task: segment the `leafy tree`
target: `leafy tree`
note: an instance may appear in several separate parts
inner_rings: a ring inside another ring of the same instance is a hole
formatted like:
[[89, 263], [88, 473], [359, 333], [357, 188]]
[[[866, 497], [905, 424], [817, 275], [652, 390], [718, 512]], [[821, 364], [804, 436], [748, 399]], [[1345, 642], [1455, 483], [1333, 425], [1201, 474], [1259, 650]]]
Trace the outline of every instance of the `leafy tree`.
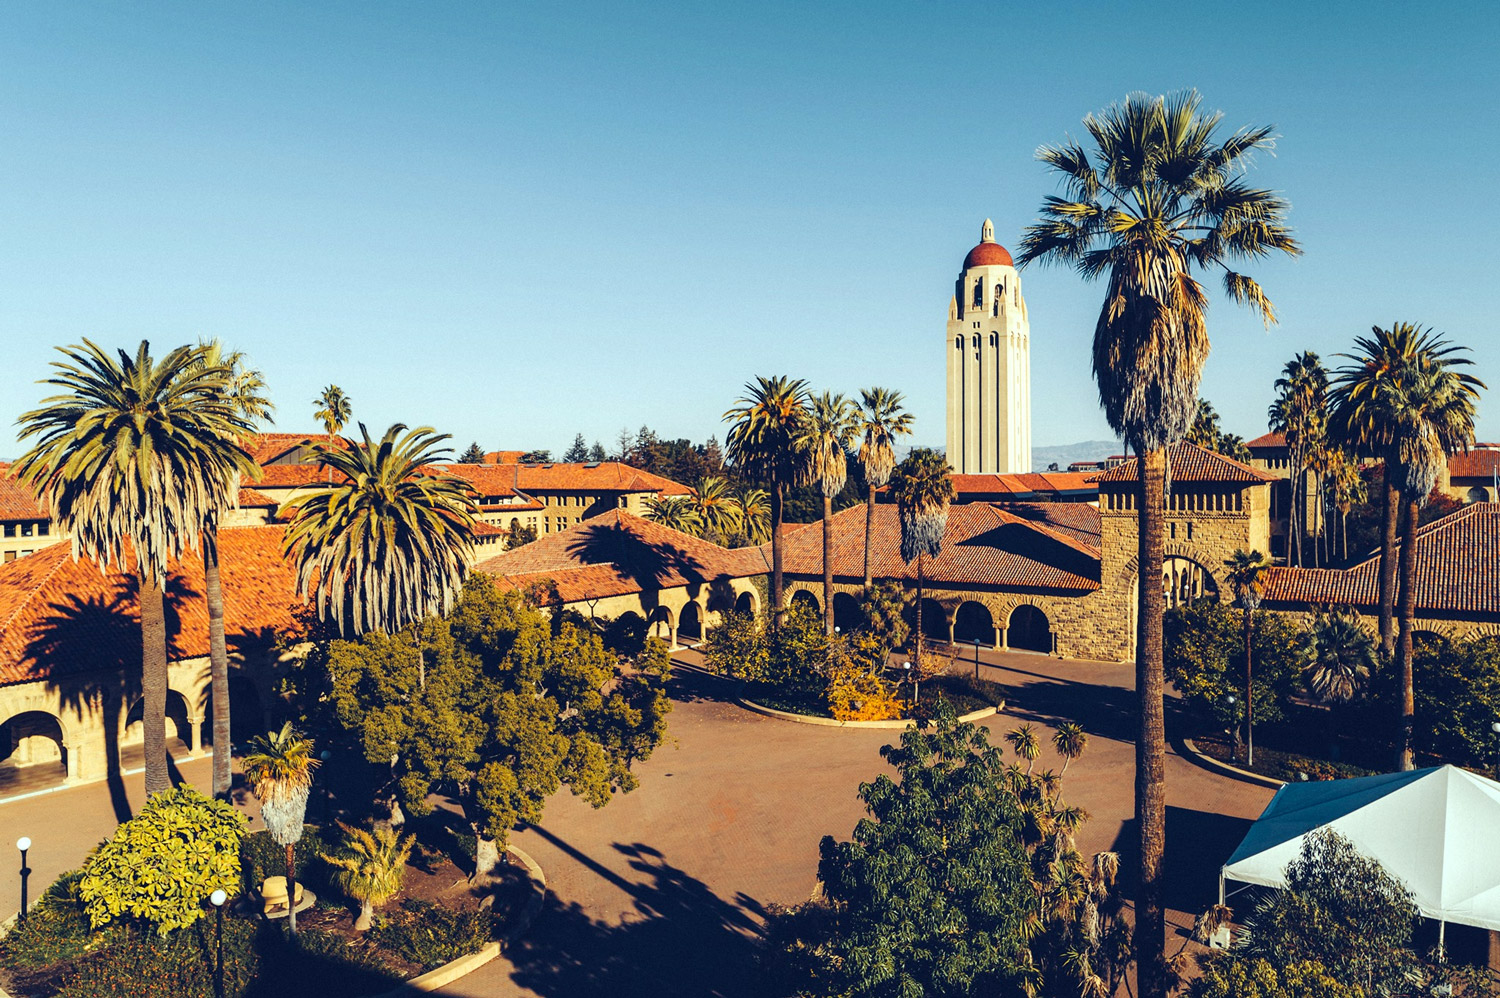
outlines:
[[552, 462], [550, 450], [544, 449], [538, 449], [525, 452], [519, 457], [519, 462], [525, 464], [543, 464]]
[[484, 463], [484, 452], [477, 442], [471, 442], [458, 458], [458, 463], [475, 465]]
[[905, 646], [909, 631], [905, 616], [906, 594], [901, 583], [895, 580], [886, 580], [871, 587], [860, 597], [859, 604], [863, 621], [861, 628], [875, 635], [888, 650]]
[[1270, 559], [1257, 550], [1247, 551], [1238, 547], [1223, 563], [1226, 569], [1226, 581], [1242, 611], [1245, 690], [1244, 706], [1245, 710], [1246, 758], [1247, 765], [1254, 765], [1253, 742], [1254, 707], [1252, 639], [1253, 615], [1260, 603], [1263, 590], [1263, 574], [1270, 565]]
[[[1108, 274], [1108, 286], [1095, 331], [1093, 367], [1107, 421], [1139, 457], [1139, 579], [1152, 581], [1162, 576], [1165, 539], [1163, 509], [1167, 446], [1183, 437], [1194, 421], [1201, 373], [1209, 348], [1205, 319], [1206, 297], [1192, 272], [1223, 270], [1226, 295], [1274, 322], [1273, 306], [1256, 281], [1227, 267], [1231, 260], [1301, 252], [1284, 221], [1290, 206], [1278, 194], [1248, 186], [1240, 176], [1252, 153], [1272, 146], [1271, 127], [1244, 128], [1221, 142], [1216, 135], [1222, 115], [1204, 112], [1196, 91], [1161, 98], [1138, 93], [1083, 122], [1095, 147], [1091, 153], [1075, 142], [1042, 148], [1038, 157], [1059, 173], [1066, 194], [1044, 199], [1041, 220], [1025, 232], [1018, 264], [1055, 263], [1077, 268], [1089, 280]], [[1162, 649], [1164, 593], [1155, 583], [1140, 585], [1136, 653], [1140, 729], [1136, 742], [1136, 813], [1139, 817], [1140, 863], [1137, 936], [1141, 998], [1163, 998], [1166, 992], [1162, 859], [1165, 843], [1165, 748]]]
[[[1243, 658], [1243, 623], [1236, 609], [1211, 597], [1168, 611], [1165, 621], [1164, 655], [1166, 675], [1183, 697], [1200, 710], [1220, 718], [1229, 726], [1239, 723], [1243, 706], [1237, 702], [1231, 712], [1226, 705], [1226, 696], [1244, 697], [1243, 673], [1232, 666]], [[1302, 666], [1298, 629], [1284, 615], [1258, 610], [1253, 614], [1252, 653], [1256, 666], [1252, 686], [1253, 714], [1266, 722], [1281, 719], [1284, 699], [1295, 691]]]
[[782, 527], [786, 489], [802, 482], [805, 472], [805, 458], [799, 447], [808, 413], [808, 395], [805, 381], [779, 376], [758, 378], [745, 386], [745, 393], [722, 418], [732, 424], [726, 439], [726, 457], [729, 463], [751, 478], [767, 485], [772, 559], [770, 597], [772, 626], [779, 626], [785, 613], [782, 559], [783, 555]]
[[1421, 644], [1415, 656], [1416, 747], [1419, 751], [1449, 762], [1474, 767], [1495, 764], [1500, 747], [1491, 726], [1500, 713], [1500, 638], [1481, 637], [1453, 642], [1439, 641]]
[[389, 826], [377, 826], [371, 831], [338, 822], [346, 837], [339, 852], [321, 854], [321, 858], [335, 868], [334, 881], [349, 897], [360, 902], [361, 912], [354, 925], [355, 931], [364, 931], [370, 928], [375, 907], [382, 905], [400, 891], [404, 878], [405, 864], [415, 842], [415, 834], [403, 835]]
[[513, 524], [509, 529], [506, 538], [506, 550], [513, 550], [535, 541], [538, 535], [536, 527], [532, 525], [522, 525], [513, 520]]
[[209, 364], [208, 348], [182, 346], [157, 359], [143, 340], [133, 357], [121, 350], [114, 355], [85, 339], [82, 345], [59, 349], [66, 360], [53, 362], [54, 376], [42, 382], [61, 391], [19, 418], [22, 439], [39, 438], [14, 466], [15, 473], [48, 505], [63, 531], [72, 537], [73, 550], [104, 567], [128, 565], [127, 552], [133, 554], [141, 621], [145, 787], [150, 796], [170, 789], [166, 755], [167, 636], [164, 592], [168, 565], [188, 547], [197, 548], [203, 524], [233, 503], [241, 474], [253, 474], [256, 467], [237, 442], [253, 428], [232, 392], [235, 372], [226, 366]]
[[1202, 973], [1188, 985], [1188, 998], [1366, 998], [1363, 988], [1344, 984], [1332, 977], [1321, 964], [1311, 961], [1286, 964], [1280, 969], [1264, 959], [1244, 959], [1225, 954], [1215, 954], [1200, 961]]
[[1310, 691], [1324, 702], [1347, 703], [1355, 699], [1379, 665], [1375, 641], [1359, 622], [1357, 615], [1334, 612], [1317, 616], [1303, 636], [1304, 657], [1307, 663], [1304, 677]]
[[892, 490], [895, 496], [901, 525], [901, 557], [908, 563], [917, 561], [915, 668], [921, 670], [924, 639], [922, 629], [922, 588], [924, 559], [940, 553], [950, 506], [955, 494], [950, 468], [944, 458], [928, 448], [917, 448], [898, 466], [892, 479]]
[[577, 433], [572, 443], [562, 457], [562, 462], [573, 463], [581, 463], [589, 460], [589, 450], [588, 445], [582, 433]]
[[663, 738], [670, 703], [664, 690], [670, 663], [662, 643], [652, 640], [628, 674], [597, 636], [528, 606], [519, 593], [500, 593], [488, 577], [473, 575], [451, 615], [425, 621], [423, 638], [430, 660], [423, 683], [413, 644], [374, 631], [355, 642], [334, 642], [326, 667], [339, 723], [361, 743], [367, 761], [378, 767], [394, 766], [403, 807], [418, 815], [430, 812], [429, 796], [440, 786], [457, 801], [477, 841], [475, 880], [490, 877], [510, 829], [520, 822], [539, 822], [546, 800], [564, 785], [596, 807], [604, 806], [615, 792], [629, 791], [638, 784], [631, 764], [648, 757]]
[[760, 680], [765, 676], [769, 665], [768, 645], [760, 623], [753, 614], [728, 611], [722, 615], [719, 623], [709, 629], [702, 648], [706, 666], [714, 673], [748, 681]]
[[112, 838], [99, 847], [86, 863], [78, 890], [92, 925], [97, 929], [125, 915], [154, 925], [160, 936], [190, 925], [205, 914], [204, 900], [216, 889], [235, 894], [239, 883], [239, 845], [244, 833], [245, 818], [229, 803], [208, 798], [185, 784], [149, 797], [139, 814], [119, 826]]
[[1299, 857], [1286, 867], [1286, 889], [1275, 892], [1262, 901], [1247, 920], [1247, 932], [1237, 952], [1249, 960], [1264, 960], [1279, 972], [1309, 962], [1322, 966], [1331, 977], [1346, 987], [1363, 989], [1364, 993], [1406, 994], [1405, 971], [1416, 961], [1410, 949], [1413, 926], [1420, 913], [1409, 890], [1372, 859], [1362, 855], [1338, 833], [1325, 829], [1306, 836]]
[[825, 634], [833, 635], [832, 529], [833, 500], [844, 488], [848, 475], [847, 447], [851, 444], [857, 429], [857, 407], [841, 394], [826, 391], [809, 400], [807, 415], [797, 446], [805, 454], [807, 462], [806, 477], [818, 486], [822, 499], [822, 563]]
[[866, 487], [866, 528], [863, 557], [865, 591], [869, 592], [872, 587], [870, 556], [876, 491], [888, 484], [895, 467], [895, 438], [911, 434], [914, 417], [904, 409], [902, 393], [878, 387], [861, 390], [857, 432], [859, 439], [858, 460], [864, 474]]
[[262, 817], [273, 840], [284, 847], [288, 905], [288, 927], [293, 936], [297, 933], [296, 916], [295, 846], [302, 838], [306, 807], [312, 784], [312, 773], [321, 763], [312, 753], [313, 742], [298, 735], [290, 721], [279, 730], [256, 738], [243, 762], [244, 779], [260, 803]]

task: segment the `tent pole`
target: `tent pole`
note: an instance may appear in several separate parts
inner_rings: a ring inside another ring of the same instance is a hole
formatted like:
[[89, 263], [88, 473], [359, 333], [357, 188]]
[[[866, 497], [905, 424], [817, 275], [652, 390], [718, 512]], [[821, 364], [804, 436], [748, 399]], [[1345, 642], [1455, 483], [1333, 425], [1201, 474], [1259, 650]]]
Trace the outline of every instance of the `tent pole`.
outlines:
[[1439, 928], [1438, 951], [1440, 961], [1446, 962], [1445, 943], [1445, 934], [1446, 920], [1439, 919]]
[[1218, 884], [1218, 902], [1221, 907], [1225, 904], [1225, 878], [1221, 868]]

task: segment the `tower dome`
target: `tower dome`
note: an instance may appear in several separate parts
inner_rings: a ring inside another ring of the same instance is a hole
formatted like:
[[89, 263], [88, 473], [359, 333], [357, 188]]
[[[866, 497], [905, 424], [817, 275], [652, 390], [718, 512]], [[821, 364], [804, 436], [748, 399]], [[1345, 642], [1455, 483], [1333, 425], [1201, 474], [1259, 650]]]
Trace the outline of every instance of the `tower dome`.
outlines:
[[1014, 266], [1012, 258], [1008, 251], [995, 240], [992, 220], [986, 219], [983, 224], [980, 243], [970, 250], [964, 260], [963, 269], [967, 270], [974, 267], [987, 266]]

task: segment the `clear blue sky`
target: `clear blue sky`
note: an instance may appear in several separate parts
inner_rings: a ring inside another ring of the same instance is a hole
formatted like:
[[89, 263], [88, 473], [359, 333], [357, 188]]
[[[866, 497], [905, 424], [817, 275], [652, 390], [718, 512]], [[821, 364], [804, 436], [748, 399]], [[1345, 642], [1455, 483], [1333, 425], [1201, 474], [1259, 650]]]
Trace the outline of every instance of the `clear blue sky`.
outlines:
[[[578, 430], [609, 445], [623, 425], [704, 439], [750, 375], [786, 372], [841, 391], [879, 383], [908, 393], [921, 442], [942, 444], [944, 325], [952, 279], [987, 215], [1011, 247], [1054, 181], [1033, 158], [1037, 145], [1079, 134], [1080, 117], [1131, 92], [1197, 87], [1230, 125], [1274, 123], [1283, 138], [1254, 180], [1287, 193], [1306, 256], [1252, 266], [1284, 316], [1275, 330], [1216, 296], [1205, 391], [1237, 433], [1258, 435], [1280, 364], [1304, 347], [1333, 355], [1374, 323], [1419, 320], [1473, 347], [1479, 375], [1500, 389], [1495, 236], [1500, 155], [1500, 8], [1492, 4], [873, 4], [298, 4], [9, 4], [0, 9], [0, 408], [6, 424], [38, 400], [51, 347], [88, 336], [109, 345], [172, 345], [214, 335], [247, 352], [269, 378], [282, 429], [310, 428], [313, 395], [332, 381], [352, 395], [356, 417], [379, 429], [397, 420], [451, 431], [458, 446], [563, 449]], [[1103, 288], [1058, 269], [1023, 273], [1032, 325], [1034, 440], [1039, 446], [1107, 436], [1089, 371], [1089, 343]], [[1480, 436], [1500, 436], [1495, 401], [1484, 401]], [[0, 431], [0, 455], [18, 450], [9, 427]]]

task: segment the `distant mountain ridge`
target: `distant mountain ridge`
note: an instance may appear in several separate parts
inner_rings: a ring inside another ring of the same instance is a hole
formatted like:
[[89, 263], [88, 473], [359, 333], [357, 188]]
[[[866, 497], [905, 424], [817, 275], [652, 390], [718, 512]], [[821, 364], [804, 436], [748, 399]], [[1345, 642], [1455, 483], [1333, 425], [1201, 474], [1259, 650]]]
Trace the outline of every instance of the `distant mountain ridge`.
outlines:
[[1032, 446], [1032, 472], [1046, 471], [1051, 463], [1056, 463], [1059, 469], [1066, 471], [1070, 463], [1084, 461], [1098, 461], [1123, 452], [1123, 445], [1120, 441], [1110, 440], [1094, 440], [1063, 445], [1045, 446]]

